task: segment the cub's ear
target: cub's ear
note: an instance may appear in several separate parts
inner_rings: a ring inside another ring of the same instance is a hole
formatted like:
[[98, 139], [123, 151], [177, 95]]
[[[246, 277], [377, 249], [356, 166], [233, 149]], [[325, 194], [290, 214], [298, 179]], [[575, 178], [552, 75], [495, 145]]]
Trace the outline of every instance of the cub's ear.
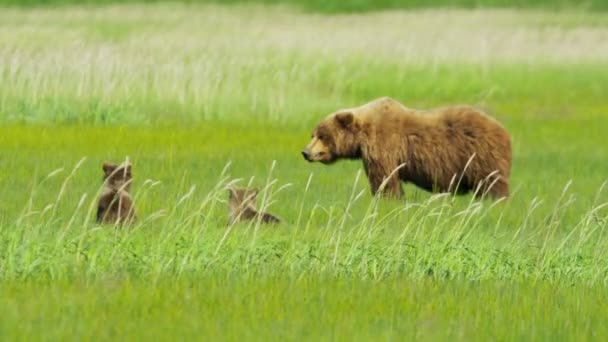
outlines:
[[242, 188], [239, 187], [234, 185], [231, 185], [227, 187], [227, 189], [230, 195], [235, 197], [236, 198], [240, 197], [239, 196], [242, 192]]
[[228, 187], [227, 190], [229, 194], [230, 199], [231, 198], [235, 198], [236, 196], [236, 189], [235, 191], [234, 187]]
[[348, 128], [353, 122], [354, 120], [354, 116], [352, 112], [340, 112], [335, 115], [335, 118], [339, 125], [344, 128]]
[[105, 161], [102, 166], [102, 168], [105, 174], [109, 174], [115, 170], [117, 166], [107, 161]]

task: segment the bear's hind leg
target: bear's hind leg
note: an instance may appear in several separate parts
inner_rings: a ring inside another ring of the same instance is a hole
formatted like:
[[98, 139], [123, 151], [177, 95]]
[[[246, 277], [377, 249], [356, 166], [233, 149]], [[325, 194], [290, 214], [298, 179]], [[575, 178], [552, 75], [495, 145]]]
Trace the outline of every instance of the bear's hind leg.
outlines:
[[477, 198], [484, 198], [488, 196], [494, 200], [498, 200], [502, 198], [506, 198], [509, 197], [509, 189], [508, 182], [502, 177], [498, 177], [500, 178], [494, 180], [488, 184], [483, 184], [480, 188], [475, 194]]

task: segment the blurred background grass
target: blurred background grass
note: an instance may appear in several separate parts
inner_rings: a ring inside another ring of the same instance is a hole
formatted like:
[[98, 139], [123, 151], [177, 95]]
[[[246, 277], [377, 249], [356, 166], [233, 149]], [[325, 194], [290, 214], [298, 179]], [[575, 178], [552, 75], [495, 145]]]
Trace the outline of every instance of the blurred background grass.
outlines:
[[[290, 5], [310, 11], [326, 13], [357, 12], [398, 9], [445, 8], [464, 8], [468, 9], [483, 8], [520, 8], [557, 10], [574, 9], [600, 10], [604, 11], [608, 9], [608, 2], [601, 0], [538, 0], [534, 1], [516, 0], [395, 0], [331, 0], [327, 1], [321, 0], [182, 0], [175, 3], [198, 4], [204, 3], [229, 4], [245, 4]], [[92, 5], [126, 3], [151, 3], [170, 2], [172, 1], [149, 0], [129, 0], [123, 1], [109, 0], [0, 0], [0, 5], [21, 6], [87, 4]]]

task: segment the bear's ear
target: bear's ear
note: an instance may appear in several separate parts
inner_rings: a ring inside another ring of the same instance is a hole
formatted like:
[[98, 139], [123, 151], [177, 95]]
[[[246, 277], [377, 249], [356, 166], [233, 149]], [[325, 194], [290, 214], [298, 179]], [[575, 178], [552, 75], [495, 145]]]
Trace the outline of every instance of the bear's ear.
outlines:
[[102, 168], [104, 172], [106, 175], [111, 173], [112, 172], [116, 169], [117, 165], [115, 165], [107, 161], [105, 161], [102, 166]]
[[229, 194], [229, 196], [232, 200], [232, 198], [236, 198], [237, 196], [236, 191], [234, 187], [228, 187], [227, 190]]
[[353, 122], [354, 120], [354, 116], [352, 112], [341, 112], [336, 114], [335, 118], [339, 125], [344, 128], [348, 128]]

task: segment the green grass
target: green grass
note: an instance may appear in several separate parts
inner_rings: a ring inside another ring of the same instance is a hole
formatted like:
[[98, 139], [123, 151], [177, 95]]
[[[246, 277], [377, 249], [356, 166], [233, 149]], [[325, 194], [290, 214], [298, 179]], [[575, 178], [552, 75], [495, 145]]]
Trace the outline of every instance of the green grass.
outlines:
[[[159, 4], [41, 9], [10, 8], [0, 12], [0, 188], [0, 304], [3, 309], [0, 332], [3, 339], [269, 339], [352, 340], [388, 339], [489, 340], [594, 340], [605, 335], [605, 285], [608, 280], [608, 188], [607, 147], [605, 140], [608, 85], [605, 57], [608, 22], [603, 15], [585, 12], [439, 10], [342, 15], [312, 15], [282, 7]], [[326, 166], [306, 163], [300, 155], [316, 122], [338, 108], [355, 106], [387, 94], [417, 109], [464, 102], [480, 106], [504, 123], [513, 136], [512, 197], [503, 203], [479, 202], [470, 197], [434, 196], [407, 184], [404, 201], [380, 200], [371, 196], [359, 161]], [[128, 157], [134, 166], [134, 192], [139, 222], [127, 230], [92, 223], [105, 160], [119, 161]], [[285, 221], [271, 228], [253, 223], [227, 228], [226, 185], [238, 179], [263, 189], [259, 204]]]
[[82, 1], [68, 0], [1, 0], [0, 4], [12, 6], [52, 6], [76, 4], [98, 5], [122, 3], [148, 3], [171, 2], [191, 4], [206, 4], [210, 3], [225, 4], [265, 4], [269, 5], [286, 4], [314, 12], [329, 13], [360, 12], [384, 10], [406, 9], [443, 8], [465, 8], [469, 9], [482, 8], [519, 8], [553, 10], [575, 9], [598, 10], [607, 10], [608, 6], [604, 0], [586, 0], [582, 1], [570, 0], [538, 0], [534, 1], [516, 0], [386, 0], [328, 0], [205, 0], [184, 0], [178, 1], [164, 0], [129, 0], [125, 1], [109, 0], [86, 0]]
[[[429, 340], [478, 340], [482, 337], [505, 340], [598, 340], [607, 333], [604, 318], [606, 314], [606, 291], [602, 288], [592, 289], [580, 286], [556, 287], [545, 284], [517, 284], [501, 282], [470, 282], [440, 283], [432, 281], [416, 282], [392, 279], [379, 282], [308, 278], [290, 281], [283, 277], [266, 279], [217, 277], [154, 284], [111, 279], [92, 285], [81, 281], [49, 287], [31, 283], [1, 288], [0, 299], [3, 303], [3, 318], [0, 322], [0, 331], [18, 331], [21, 339], [38, 339], [42, 328], [46, 339], [158, 339], [169, 340], [178, 336], [185, 339], [247, 340], [316, 340], [319, 331], [324, 332], [322, 340], [418, 339]], [[29, 294], [35, 291], [39, 300], [32, 301]]]

